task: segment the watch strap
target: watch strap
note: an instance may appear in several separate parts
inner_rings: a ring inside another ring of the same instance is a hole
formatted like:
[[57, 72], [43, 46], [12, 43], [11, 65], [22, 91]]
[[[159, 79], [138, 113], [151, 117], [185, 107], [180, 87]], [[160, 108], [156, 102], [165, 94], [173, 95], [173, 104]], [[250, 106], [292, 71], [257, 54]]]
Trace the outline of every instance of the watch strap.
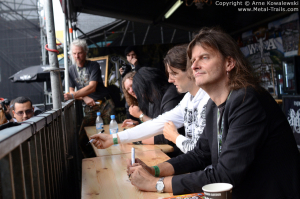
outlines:
[[143, 122], [143, 118], [144, 114], [142, 113], [139, 117], [139, 118], [141, 121], [142, 122]]

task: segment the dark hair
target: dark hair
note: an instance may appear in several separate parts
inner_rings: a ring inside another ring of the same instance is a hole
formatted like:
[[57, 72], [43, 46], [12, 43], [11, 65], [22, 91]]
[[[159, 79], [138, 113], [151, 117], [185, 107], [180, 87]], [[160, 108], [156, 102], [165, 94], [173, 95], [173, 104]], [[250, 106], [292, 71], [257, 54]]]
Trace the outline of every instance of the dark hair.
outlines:
[[[172, 48], [168, 51], [164, 59], [165, 69], [167, 76], [168, 78], [168, 66], [178, 69], [184, 72], [187, 70], [191, 71], [191, 68], [187, 68], [187, 50], [188, 44], [182, 44], [184, 45], [179, 45]], [[190, 79], [194, 79], [192, 73], [190, 71], [189, 76]]]
[[21, 96], [22, 97], [19, 97], [15, 99], [14, 98], [13, 106], [13, 110], [15, 110], [15, 104], [18, 103], [22, 104], [28, 102], [29, 101], [31, 105], [32, 108], [32, 102], [29, 98]]
[[[204, 27], [200, 31], [194, 38], [190, 43], [187, 50], [188, 59], [191, 59], [192, 55], [192, 51], [195, 46], [199, 45], [205, 49], [212, 49], [219, 52], [222, 55], [223, 59], [230, 57], [236, 61], [235, 67], [229, 72], [229, 80], [228, 84], [231, 89], [236, 90], [241, 88], [245, 88], [249, 86], [256, 88], [258, 88], [259, 83], [258, 78], [254, 76], [253, 69], [252, 67], [241, 51], [235, 40], [228, 34], [223, 31], [219, 28], [210, 28]], [[188, 64], [187, 67], [191, 67], [191, 64]]]
[[[138, 70], [133, 78], [133, 85], [132, 87], [137, 97], [139, 107], [144, 114], [148, 116], [153, 118], [158, 116], [160, 113], [160, 108], [161, 102], [165, 92], [168, 87], [169, 83], [168, 84], [167, 78], [164, 72], [159, 69], [150, 67], [142, 67], [142, 68]], [[149, 110], [149, 106], [152, 106], [150, 112]]]
[[139, 58], [139, 53], [136, 47], [134, 46], [128, 46], [125, 50], [124, 52], [125, 56], [125, 57], [132, 51], [134, 51], [137, 57]]
[[126, 101], [129, 106], [133, 105], [138, 106], [138, 102], [136, 98], [135, 98], [130, 94], [129, 94], [125, 88], [124, 83], [127, 79], [129, 79], [133, 80], [133, 78], [136, 73], [137, 72], [132, 71], [134, 72], [130, 72], [126, 74], [122, 80], [122, 88], [124, 95]]

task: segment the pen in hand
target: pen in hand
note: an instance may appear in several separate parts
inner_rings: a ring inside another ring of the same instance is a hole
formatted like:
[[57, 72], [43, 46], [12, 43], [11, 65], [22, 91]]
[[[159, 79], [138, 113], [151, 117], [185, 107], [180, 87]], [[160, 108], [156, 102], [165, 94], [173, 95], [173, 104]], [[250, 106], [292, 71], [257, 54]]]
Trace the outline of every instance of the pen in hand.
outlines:
[[132, 147], [131, 152], [131, 164], [133, 165], [135, 162], [135, 148]]
[[[132, 147], [131, 152], [131, 164], [132, 166], [135, 162], [135, 148]], [[130, 181], [131, 179], [131, 174], [128, 175], [129, 179]]]
[[[94, 141], [94, 139], [91, 139], [86, 145], [86, 146]], [[100, 130], [102, 131], [97, 134], [99, 134], [104, 132], [104, 130]]]

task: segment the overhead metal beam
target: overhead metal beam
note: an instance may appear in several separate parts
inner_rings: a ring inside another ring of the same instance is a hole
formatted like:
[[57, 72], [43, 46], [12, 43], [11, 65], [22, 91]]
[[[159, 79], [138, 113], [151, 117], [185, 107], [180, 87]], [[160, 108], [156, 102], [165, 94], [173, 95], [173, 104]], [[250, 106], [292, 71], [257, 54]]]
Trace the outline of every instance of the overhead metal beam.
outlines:
[[174, 29], [170, 43], [172, 43], [176, 32], [176, 29]]
[[74, 26], [74, 30], [78, 30], [80, 33], [81, 31], [81, 35], [82, 33], [87, 39], [88, 37], [88, 40], [92, 43], [98, 48], [100, 48], [93, 40], [80, 29], [76, 26]]
[[133, 40], [133, 44], [136, 45], [135, 35], [134, 28], [134, 22], [132, 22], [132, 28]]
[[19, 12], [34, 11], [38, 9], [35, 8], [28, 8], [30, 9], [25, 9], [11, 10], [4, 10], [0, 11], [0, 14], [8, 13], [13, 12]]
[[128, 20], [127, 25], [125, 29], [125, 31], [123, 35], [122, 39], [120, 43], [120, 46], [122, 46], [123, 42], [127, 32], [129, 24], [130, 24], [130, 20], [129, 22]]
[[145, 42], [150, 28], [150, 25], [148, 25], [145, 35], [142, 45], [144, 45]]

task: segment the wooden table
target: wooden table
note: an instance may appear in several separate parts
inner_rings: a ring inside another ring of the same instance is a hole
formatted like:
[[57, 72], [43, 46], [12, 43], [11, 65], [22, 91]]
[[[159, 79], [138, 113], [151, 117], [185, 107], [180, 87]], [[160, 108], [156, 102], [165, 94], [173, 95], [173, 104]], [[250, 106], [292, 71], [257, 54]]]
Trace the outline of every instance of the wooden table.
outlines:
[[[81, 198], [84, 199], [124, 199], [156, 199], [160, 197], [167, 197], [174, 196], [170, 193], [144, 192], [139, 190], [134, 186], [131, 183], [128, 178], [126, 171], [126, 159], [129, 159], [131, 157], [131, 153], [127, 153], [123, 154], [83, 159], [82, 162], [82, 193]], [[153, 150], [151, 151], [136, 151], [136, 157], [140, 159], [150, 166], [156, 165], [169, 159], [169, 157], [160, 150]]]
[[[143, 151], [160, 150], [166, 153], [172, 152], [175, 149], [171, 146], [166, 144], [158, 145], [140, 145], [126, 144], [122, 144], [114, 145], [106, 149], [97, 149], [92, 143], [92, 146], [95, 152], [97, 157], [120, 154], [129, 153], [131, 152], [131, 148], [133, 147], [137, 150], [135, 151]], [[84, 128], [88, 137], [92, 136], [92, 135], [96, 134], [96, 130], [95, 126], [89, 126]], [[109, 125], [103, 125], [105, 132], [103, 133], [109, 134]], [[122, 129], [121, 124], [117, 124], [119, 125], [119, 130]]]

